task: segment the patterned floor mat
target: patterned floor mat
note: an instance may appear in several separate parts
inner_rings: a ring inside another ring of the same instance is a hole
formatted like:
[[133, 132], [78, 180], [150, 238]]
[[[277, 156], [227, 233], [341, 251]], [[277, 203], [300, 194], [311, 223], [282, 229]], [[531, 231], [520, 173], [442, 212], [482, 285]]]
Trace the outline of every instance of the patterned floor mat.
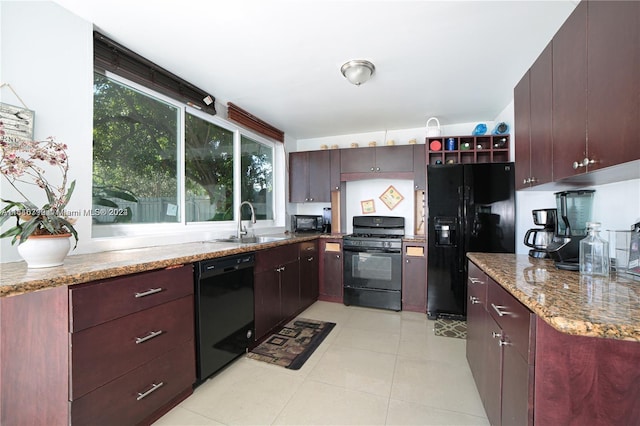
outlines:
[[434, 329], [434, 333], [438, 336], [459, 338], [466, 339], [467, 333], [466, 321], [451, 319], [439, 318], [435, 320]]

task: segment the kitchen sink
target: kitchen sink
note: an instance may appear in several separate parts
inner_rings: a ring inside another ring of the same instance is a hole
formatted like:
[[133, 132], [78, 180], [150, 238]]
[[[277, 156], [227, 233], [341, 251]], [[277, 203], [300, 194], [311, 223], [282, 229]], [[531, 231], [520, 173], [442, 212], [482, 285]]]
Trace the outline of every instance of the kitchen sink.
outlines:
[[215, 242], [227, 242], [243, 244], [252, 244], [267, 243], [272, 242], [281, 241], [286, 239], [286, 237], [264, 236], [252, 236], [248, 237], [243, 237], [239, 238], [233, 237], [222, 239], [216, 239]]

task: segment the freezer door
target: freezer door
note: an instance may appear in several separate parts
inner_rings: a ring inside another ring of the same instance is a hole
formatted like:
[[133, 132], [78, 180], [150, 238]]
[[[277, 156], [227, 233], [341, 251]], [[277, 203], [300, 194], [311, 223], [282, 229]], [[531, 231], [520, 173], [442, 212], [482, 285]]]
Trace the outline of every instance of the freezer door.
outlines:
[[463, 220], [464, 196], [463, 167], [459, 165], [427, 166], [428, 202], [428, 226], [427, 235], [428, 239], [427, 292], [427, 313], [429, 318], [434, 319], [441, 315], [460, 317], [465, 315], [465, 302], [466, 286], [464, 275], [464, 225]]
[[515, 186], [514, 167], [513, 163], [482, 163], [465, 165], [465, 184], [464, 205], [465, 219], [465, 252], [515, 253]]

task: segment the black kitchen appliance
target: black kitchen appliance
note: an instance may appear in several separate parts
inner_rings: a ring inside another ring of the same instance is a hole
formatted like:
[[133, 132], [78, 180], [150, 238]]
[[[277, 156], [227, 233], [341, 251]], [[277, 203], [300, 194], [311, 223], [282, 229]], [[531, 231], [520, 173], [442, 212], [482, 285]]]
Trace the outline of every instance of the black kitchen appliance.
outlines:
[[332, 213], [331, 207], [324, 207], [323, 210], [323, 218], [324, 224], [323, 233], [331, 233]]
[[529, 252], [529, 256], [536, 258], [548, 258], [549, 256], [547, 248], [553, 239], [555, 234], [557, 221], [557, 209], [536, 209], [532, 211], [533, 223], [543, 228], [534, 228], [527, 230], [524, 239], [524, 244], [532, 249]]
[[291, 230], [296, 233], [303, 232], [323, 232], [324, 228], [324, 219], [323, 215], [291, 215]]
[[515, 253], [515, 198], [514, 163], [472, 163], [474, 164], [432, 165], [427, 166], [428, 204], [428, 227], [427, 314], [430, 319], [441, 317], [459, 319], [466, 318], [467, 272], [466, 252]]
[[401, 291], [402, 269], [401, 257], [402, 239], [404, 235], [404, 217], [376, 216], [353, 216], [353, 233], [344, 237], [343, 241], [344, 263], [344, 290], [343, 299], [345, 305], [351, 305], [387, 309], [397, 311], [401, 311]]
[[546, 250], [550, 258], [554, 260], [555, 264], [558, 269], [577, 271], [579, 270], [579, 243], [587, 234], [587, 222], [591, 221], [594, 194], [596, 190], [572, 190], [570, 191], [563, 191], [555, 193], [557, 208], [557, 216], [556, 233], [550, 244], [547, 246]]
[[251, 253], [198, 262], [195, 269], [196, 362], [197, 385], [246, 352], [254, 340], [254, 289], [253, 272], [255, 261], [255, 255]]

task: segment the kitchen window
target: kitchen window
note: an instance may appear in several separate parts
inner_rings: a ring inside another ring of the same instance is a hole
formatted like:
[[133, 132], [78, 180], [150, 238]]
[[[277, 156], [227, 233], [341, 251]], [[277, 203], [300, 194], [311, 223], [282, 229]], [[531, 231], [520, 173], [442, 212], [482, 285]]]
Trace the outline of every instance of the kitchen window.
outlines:
[[178, 169], [178, 152], [181, 127], [181, 107], [96, 72], [94, 78], [93, 180], [93, 206], [92, 211], [93, 227], [117, 223], [148, 223], [177, 222], [179, 218], [177, 209], [179, 196]]
[[273, 220], [273, 148], [243, 135], [241, 135], [241, 199], [249, 201], [254, 205], [255, 212], [257, 220]]
[[95, 72], [94, 77], [93, 212], [93, 237], [144, 234], [143, 228], [155, 223], [154, 230], [172, 228], [189, 223], [219, 223], [228, 229], [237, 219], [236, 203], [247, 200], [254, 204], [257, 220], [270, 221], [274, 220], [274, 144], [221, 119], [189, 107], [183, 103], [110, 73]]

